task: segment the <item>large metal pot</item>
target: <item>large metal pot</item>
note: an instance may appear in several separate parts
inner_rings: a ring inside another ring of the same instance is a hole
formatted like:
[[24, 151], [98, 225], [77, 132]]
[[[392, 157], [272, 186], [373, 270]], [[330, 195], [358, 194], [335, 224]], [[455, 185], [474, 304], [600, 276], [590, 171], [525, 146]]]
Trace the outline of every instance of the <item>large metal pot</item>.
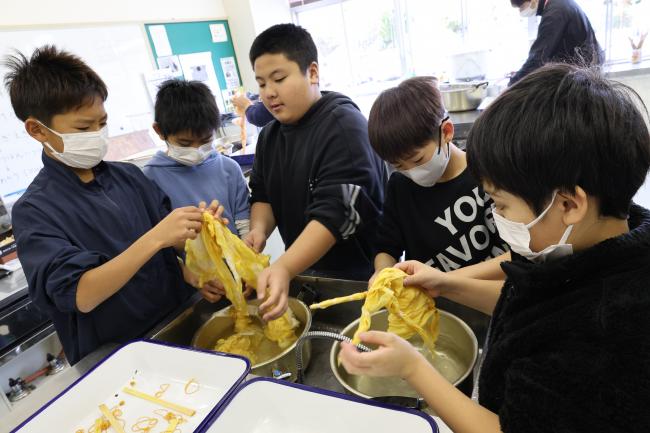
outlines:
[[488, 82], [480, 82], [482, 83], [444, 84], [439, 86], [445, 108], [450, 112], [458, 112], [475, 110], [481, 103], [486, 96], [487, 92]]
[[[433, 359], [423, 347], [422, 340], [418, 337], [414, 337], [410, 340], [413, 345], [418, 348], [447, 380], [467, 394], [471, 391], [473, 369], [478, 356], [478, 343], [473, 331], [461, 319], [450, 313], [439, 310], [440, 316], [439, 328], [440, 332], [436, 345]], [[366, 398], [384, 397], [385, 396], [418, 397], [414, 390], [403, 380], [399, 378], [381, 378], [349, 374], [338, 362], [338, 356], [340, 349], [340, 343], [336, 342], [332, 347], [330, 354], [330, 362], [333, 373], [342, 386], [350, 393]], [[388, 327], [388, 313], [385, 309], [372, 314], [371, 330], [385, 331]], [[341, 334], [351, 338], [358, 327], [359, 318], [345, 328]]]
[[[219, 339], [228, 337], [234, 333], [234, 323], [229, 312], [231, 306], [214, 313], [212, 317], [201, 326], [194, 336], [192, 343], [193, 347], [209, 350], [213, 350]], [[278, 353], [273, 355], [270, 359], [263, 360], [252, 366], [251, 373], [259, 376], [276, 377], [283, 376], [288, 373], [292, 374], [287, 379], [296, 380], [296, 364], [294, 352], [296, 341], [291, 346], [281, 351], [277, 348]], [[299, 338], [309, 331], [312, 319], [310, 309], [302, 302], [295, 298], [289, 298], [289, 307], [301, 325], [296, 330], [296, 334]], [[302, 349], [303, 362], [308, 365], [311, 355], [311, 346], [308, 341]], [[260, 304], [262, 300], [249, 300], [248, 305], [250, 315], [256, 315]], [[263, 343], [261, 347], [265, 351]]]

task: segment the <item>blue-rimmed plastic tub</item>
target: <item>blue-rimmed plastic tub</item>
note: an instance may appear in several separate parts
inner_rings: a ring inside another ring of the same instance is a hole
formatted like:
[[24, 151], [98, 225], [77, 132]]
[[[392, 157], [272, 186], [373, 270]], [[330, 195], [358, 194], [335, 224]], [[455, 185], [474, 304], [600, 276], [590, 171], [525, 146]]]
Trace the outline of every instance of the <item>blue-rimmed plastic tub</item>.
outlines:
[[187, 420], [181, 425], [183, 433], [201, 431], [244, 379], [250, 370], [249, 361], [245, 358], [147, 340], [138, 340], [120, 347], [17, 427], [13, 432], [28, 433], [88, 431], [95, 420], [101, 416], [98, 405], [103, 404], [110, 408], [119, 407], [126, 431], [132, 431], [132, 427], [140, 417], [146, 416], [157, 420], [157, 426], [151, 431], [164, 431], [168, 421], [158, 414], [165, 414], [165, 410], [156, 404], [124, 393], [123, 388], [128, 386], [152, 396], [161, 389], [161, 385], [168, 384], [168, 388], [161, 394], [160, 398], [197, 411], [193, 416], [183, 416]]
[[357, 433], [361, 432], [384, 433], [406, 432], [413, 433], [438, 433], [438, 427], [433, 418], [421, 412], [380, 403], [353, 396], [297, 384], [266, 378], [256, 378], [240, 386], [205, 425], [201, 432], [207, 433], [228, 432], [251, 433], [295, 433], [299, 432], [320, 433]]

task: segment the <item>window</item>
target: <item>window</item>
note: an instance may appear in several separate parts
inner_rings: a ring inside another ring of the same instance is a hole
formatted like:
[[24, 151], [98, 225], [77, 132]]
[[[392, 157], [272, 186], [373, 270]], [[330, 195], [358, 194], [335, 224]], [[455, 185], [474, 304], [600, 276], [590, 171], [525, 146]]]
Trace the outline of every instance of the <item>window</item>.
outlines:
[[[650, 25], [650, 0], [607, 0], [611, 5], [610, 9], [611, 13], [611, 22], [609, 26], [611, 33], [608, 47], [607, 45], [608, 60], [612, 62], [626, 61], [630, 61], [632, 53], [632, 43], [637, 44], [643, 33], [647, 33]], [[650, 42], [647, 43], [645, 52], [650, 54]]]
[[374, 99], [375, 95], [405, 75], [405, 68], [403, 40], [398, 29], [400, 13], [394, 0], [354, 0], [339, 2], [326, 1], [313, 5], [301, 6], [295, 15], [297, 23], [305, 28], [311, 33], [318, 48], [321, 74], [321, 88], [328, 90], [335, 90], [352, 96], [366, 114]]
[[[294, 21], [310, 31], [318, 48], [323, 88], [340, 91], [354, 98], [366, 113], [376, 94], [400, 80], [413, 75], [435, 75], [444, 79], [502, 79], [507, 73], [518, 70], [527, 58], [529, 48], [536, 36], [539, 17], [522, 18], [507, 0], [292, 0]], [[630, 38], [636, 43], [650, 25], [650, 0], [576, 0], [589, 18], [601, 46], [606, 52], [608, 63], [630, 61], [632, 53]], [[650, 57], [650, 37], [645, 52]]]

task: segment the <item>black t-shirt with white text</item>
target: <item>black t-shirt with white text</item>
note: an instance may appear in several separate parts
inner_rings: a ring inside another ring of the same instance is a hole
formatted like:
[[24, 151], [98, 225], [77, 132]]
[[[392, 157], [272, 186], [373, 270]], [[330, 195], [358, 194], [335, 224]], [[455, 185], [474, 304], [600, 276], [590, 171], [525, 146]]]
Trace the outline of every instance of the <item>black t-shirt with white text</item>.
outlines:
[[499, 256], [508, 250], [508, 246], [498, 235], [491, 209], [492, 200], [466, 168], [457, 178], [428, 187], [422, 187], [400, 173], [396, 172], [392, 174], [387, 185], [386, 199], [379, 233], [378, 252], [384, 252], [399, 260], [404, 251], [407, 260], [418, 260], [446, 272], [478, 263], [490, 258]]

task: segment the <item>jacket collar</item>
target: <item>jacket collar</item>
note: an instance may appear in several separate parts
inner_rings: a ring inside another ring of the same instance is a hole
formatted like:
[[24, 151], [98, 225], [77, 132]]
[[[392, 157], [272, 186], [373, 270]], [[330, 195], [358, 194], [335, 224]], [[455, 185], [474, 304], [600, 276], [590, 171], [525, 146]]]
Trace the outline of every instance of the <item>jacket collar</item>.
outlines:
[[616, 237], [605, 240], [592, 247], [574, 254], [541, 264], [535, 264], [513, 253], [513, 261], [503, 263], [502, 267], [508, 277], [516, 287], [537, 286], [563, 286], [575, 279], [595, 278], [604, 277], [612, 274], [612, 270], [617, 270], [623, 271], [647, 265], [650, 261], [650, 211], [633, 204], [630, 210], [628, 221], [630, 228], [629, 232]]

